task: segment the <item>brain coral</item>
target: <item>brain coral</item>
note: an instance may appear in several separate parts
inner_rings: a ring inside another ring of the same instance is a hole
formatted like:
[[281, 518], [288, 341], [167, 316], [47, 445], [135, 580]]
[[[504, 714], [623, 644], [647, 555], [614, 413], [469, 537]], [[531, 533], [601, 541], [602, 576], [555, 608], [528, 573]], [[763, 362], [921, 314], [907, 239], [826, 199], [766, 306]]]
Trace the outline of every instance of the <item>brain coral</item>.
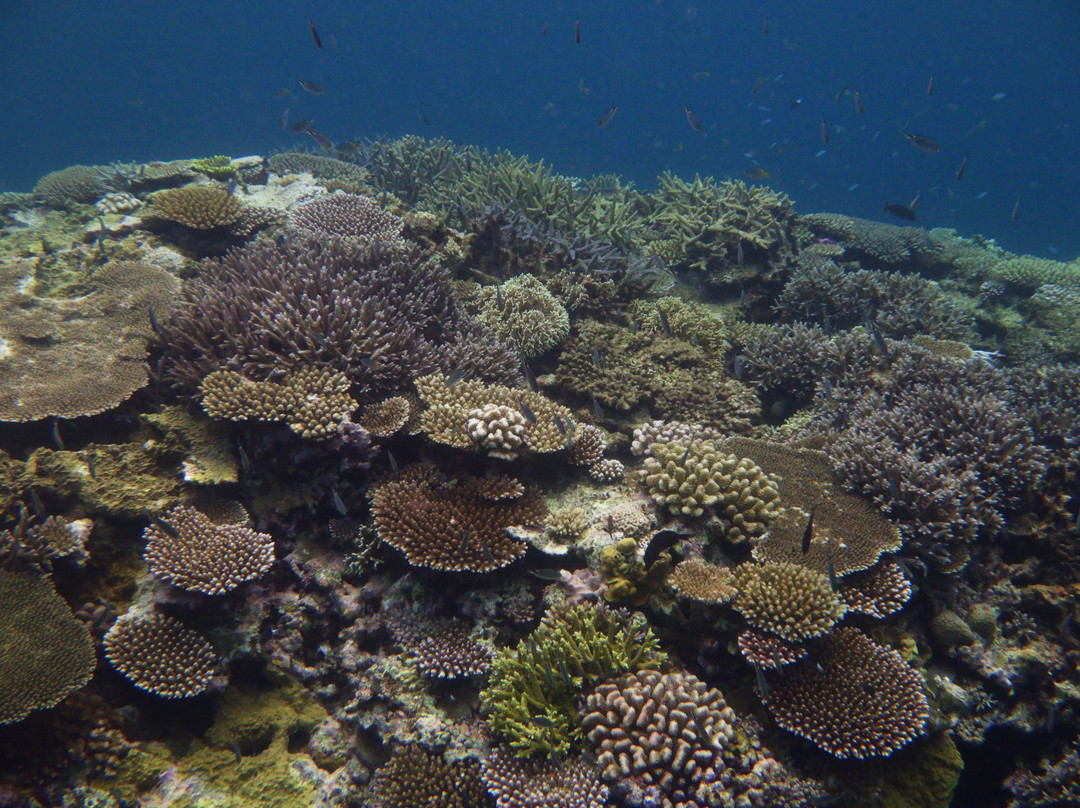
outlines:
[[646, 458], [641, 475], [647, 491], [653, 499], [675, 513], [691, 516], [701, 516], [708, 507], [724, 520], [728, 527], [729, 538], [734, 541], [763, 532], [767, 521], [779, 511], [777, 483], [751, 460], [722, 452], [714, 441], [698, 441], [688, 445], [677, 443], [652, 444], [652, 456]]
[[903, 661], [897, 652], [877, 645], [855, 628], [840, 628], [816, 642], [809, 656], [769, 677], [766, 705], [778, 724], [838, 758], [886, 757], [912, 741], [922, 732], [930, 711], [921, 676]]
[[208, 643], [199, 634], [186, 628], [177, 619], [159, 614], [143, 617], [127, 614], [117, 620], [104, 638], [105, 656], [114, 668], [140, 688], [165, 698], [181, 698], [194, 696], [215, 685], [219, 670], [219, 660]]
[[485, 286], [478, 291], [479, 320], [499, 338], [527, 358], [539, 356], [565, 340], [569, 334], [570, 327], [568, 314], [563, 306], [534, 275], [519, 275], [498, 286]]
[[183, 589], [213, 595], [230, 591], [245, 582], [256, 579], [268, 570], [274, 561], [274, 543], [270, 536], [237, 524], [216, 524], [201, 512], [190, 506], [178, 506], [143, 532], [147, 541], [145, 557], [153, 576]]
[[147, 383], [146, 348], [153, 335], [151, 313], [162, 319], [169, 313], [181, 283], [166, 271], [142, 263], [112, 262], [93, 273], [86, 282], [92, 292], [70, 300], [36, 297], [32, 295], [35, 261], [0, 262], [0, 421], [30, 421], [52, 416], [68, 418], [99, 413], [115, 407]]
[[734, 606], [752, 626], [790, 641], [801, 641], [825, 634], [845, 614], [845, 607], [831, 587], [825, 575], [795, 564], [766, 562], [762, 564], [746, 563], [738, 565], [733, 572], [737, 591]]
[[202, 262], [198, 277], [187, 284], [179, 312], [163, 329], [164, 354], [160, 369], [165, 378], [191, 393], [215, 370], [233, 370], [254, 381], [271, 380], [294, 368], [316, 366], [346, 374], [360, 400], [377, 400], [406, 387], [415, 377], [441, 370], [506, 382], [517, 382], [519, 361], [515, 355], [465, 315], [457, 305], [449, 273], [442, 265], [419, 251], [390, 250], [378, 243], [364, 245], [339, 239], [317, 240], [294, 234], [276, 242], [254, 243], [221, 259]]
[[598, 686], [586, 699], [582, 724], [590, 745], [595, 751], [602, 778], [632, 807], [659, 806], [666, 808], [705, 804], [698, 801], [700, 789], [716, 781], [725, 766], [720, 752], [733, 740], [736, 718], [718, 690], [710, 688], [691, 674], [678, 672], [664, 674], [654, 670], [639, 670]]
[[82, 687], [92, 676], [96, 662], [93, 644], [88, 628], [74, 616], [66, 603], [56, 592], [50, 579], [28, 572], [17, 572], [0, 569], [0, 725], [19, 721], [34, 710], [52, 707], [72, 691]]

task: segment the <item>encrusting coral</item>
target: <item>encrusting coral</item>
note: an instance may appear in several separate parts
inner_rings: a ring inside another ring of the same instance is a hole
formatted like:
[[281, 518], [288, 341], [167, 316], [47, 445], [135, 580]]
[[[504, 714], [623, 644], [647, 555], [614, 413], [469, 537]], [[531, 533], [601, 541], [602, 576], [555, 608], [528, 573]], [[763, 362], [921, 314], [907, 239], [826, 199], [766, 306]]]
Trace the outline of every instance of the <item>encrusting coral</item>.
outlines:
[[243, 524], [216, 524], [203, 513], [190, 506], [178, 506], [143, 531], [146, 542], [145, 558], [152, 574], [159, 579], [186, 590], [211, 595], [223, 594], [248, 581], [256, 579], [268, 570], [274, 561], [274, 543], [269, 534], [257, 532]]
[[96, 662], [94, 648], [89, 631], [75, 616], [48, 579], [35, 573], [10, 571], [0, 568], [0, 637], [4, 638], [0, 658], [0, 725], [17, 722], [33, 711], [52, 707], [71, 692], [84, 686], [93, 674]]
[[658, 667], [666, 664], [667, 656], [659, 650], [657, 639], [642, 617], [596, 605], [577, 604], [555, 608], [546, 614], [538, 627], [514, 648], [501, 648], [493, 663], [488, 685], [482, 695], [489, 708], [491, 727], [503, 736], [516, 755], [523, 757], [535, 754], [564, 756], [584, 735], [574, 703], [579, 694], [592, 685], [610, 677], [648, 667]]
[[220, 661], [206, 640], [174, 618], [157, 613], [147, 616], [125, 615], [116, 621], [103, 640], [106, 659], [122, 674], [139, 688], [165, 698], [184, 698], [194, 696], [217, 684], [220, 676]]

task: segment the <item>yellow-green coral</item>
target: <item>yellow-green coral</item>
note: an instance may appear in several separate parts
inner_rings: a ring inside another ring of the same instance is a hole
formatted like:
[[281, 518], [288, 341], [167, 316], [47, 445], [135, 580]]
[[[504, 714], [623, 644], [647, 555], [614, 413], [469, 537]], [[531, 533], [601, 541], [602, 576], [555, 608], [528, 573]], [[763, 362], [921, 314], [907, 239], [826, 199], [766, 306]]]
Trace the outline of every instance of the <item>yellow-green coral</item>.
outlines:
[[790, 641], [798, 642], [825, 634], [846, 612], [845, 606], [830, 585], [829, 579], [823, 574], [795, 564], [767, 562], [762, 564], [744, 563], [734, 568], [734, 580], [737, 591], [733, 606], [756, 628], [770, 632]]
[[490, 710], [490, 725], [504, 737], [517, 755], [523, 757], [535, 754], [564, 756], [583, 736], [575, 702], [584, 689], [606, 678], [642, 668], [665, 666], [668, 657], [659, 650], [658, 640], [641, 615], [610, 610], [605, 607], [577, 604], [554, 610], [548, 613], [534, 632], [514, 648], [502, 648], [493, 662], [489, 684], [482, 695]]
[[230, 157], [223, 155], [217, 155], [195, 160], [191, 163], [191, 168], [204, 174], [214, 179], [226, 180], [236, 176], [237, 170]]
[[668, 296], [655, 301], [635, 300], [628, 308], [628, 313], [644, 327], [655, 332], [669, 330], [672, 336], [703, 348], [710, 354], [721, 355], [728, 347], [725, 323], [701, 303]]
[[498, 286], [482, 287], [478, 293], [479, 312], [478, 319], [501, 340], [505, 342], [526, 358], [539, 356], [562, 342], [569, 334], [569, 318], [566, 310], [542, 282], [532, 275], [519, 275]]
[[604, 547], [600, 553], [600, 571], [607, 586], [604, 596], [607, 601], [615, 604], [639, 606], [645, 603], [663, 581], [672, 568], [671, 554], [665, 551], [648, 567], [638, 556], [638, 544], [633, 538], [624, 538], [614, 544]]

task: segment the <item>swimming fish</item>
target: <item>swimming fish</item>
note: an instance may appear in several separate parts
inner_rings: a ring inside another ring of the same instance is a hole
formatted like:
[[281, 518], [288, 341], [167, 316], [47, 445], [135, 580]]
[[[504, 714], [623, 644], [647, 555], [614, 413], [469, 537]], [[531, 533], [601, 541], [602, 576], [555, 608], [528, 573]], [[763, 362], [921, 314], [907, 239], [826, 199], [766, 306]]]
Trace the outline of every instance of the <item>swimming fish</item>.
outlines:
[[861, 99], [860, 94], [858, 90], [853, 90], [853, 100], [856, 112], [859, 114], [865, 113], [865, 108]]
[[532, 372], [528, 365], [523, 362], [522, 363], [522, 371], [528, 385], [534, 392], [538, 392], [539, 386], [534, 374]]
[[760, 664], [754, 663], [753, 667], [754, 667], [757, 685], [763, 700], [768, 702], [769, 696], [769, 692], [766, 680]]
[[519, 410], [529, 423], [536, 423], [537, 419], [533, 411], [525, 403], [520, 400], [517, 401]]
[[[650, 539], [643, 553], [643, 561], [646, 568], [650, 568], [657, 560], [661, 554], [692, 534], [670, 529], [664, 529], [656, 532]], [[615, 527], [612, 520], [611, 528]], [[609, 533], [614, 532], [610, 528]]]
[[609, 124], [616, 114], [618, 109], [618, 105], [612, 105], [598, 120], [598, 127], [602, 128]]
[[400, 470], [399, 465], [395, 457], [391, 451], [387, 450], [387, 459], [392, 472], [392, 473], [397, 474]]
[[702, 129], [702, 124], [700, 120], [692, 111], [688, 106], [684, 106], [683, 109], [688, 123], [692, 130], [699, 131]]
[[600, 367], [600, 357], [598, 349], [594, 346], [592, 350], [592, 362], [595, 367]]
[[926, 89], [926, 93], [929, 97], [933, 94], [935, 85], [934, 81], [934, 77], [932, 74], [929, 79], [928, 84]]
[[580, 45], [581, 39], [581, 30], [580, 21], [579, 19], [575, 21], [575, 43]]
[[320, 36], [310, 16], [307, 19], [312, 38], [317, 49], [321, 51], [323, 48], [323, 44]]
[[820, 122], [820, 134], [822, 142], [827, 146], [830, 140], [830, 135], [828, 127], [823, 117]]
[[556, 427], [561, 435], [567, 435], [567, 428], [565, 423], [561, 417], [556, 413], [552, 416], [556, 426]]
[[290, 130], [294, 133], [300, 133], [309, 131], [315, 119], [303, 119], [294, 123]]
[[1017, 199], [1012, 209], [1010, 216], [1010, 220], [1015, 221], [1017, 220], [1018, 216], [1020, 201], [1021, 200]]
[[424, 125], [429, 125], [430, 121], [427, 117], [423, 112], [417, 111], [417, 116], [420, 123]]
[[461, 542], [459, 548], [459, 555], [464, 553], [469, 543], [471, 536], [471, 526], [467, 526], [463, 534]]
[[921, 151], [928, 153], [935, 153], [940, 151], [940, 146], [936, 141], [929, 137], [924, 135], [902, 132], [903, 136], [914, 146]]
[[59, 450], [64, 451], [64, 444], [61, 438], [59, 426], [59, 422], [57, 419], [53, 419], [52, 426], [52, 437]]
[[551, 719], [544, 716], [531, 716], [531, 722], [536, 725], [547, 728], [554, 727], [555, 725]]
[[94, 459], [94, 455], [89, 452], [86, 456], [87, 471], [92, 479], [97, 479], [96, 467], [96, 463]]
[[604, 418], [603, 413], [600, 405], [598, 401], [595, 396], [592, 396], [592, 402], [595, 416], [599, 420]]
[[957, 181], [962, 180], [964, 176], [968, 162], [968, 157], [969, 156], [965, 155], [955, 176]]
[[333, 142], [328, 136], [313, 129], [309, 129], [305, 131], [320, 147], [328, 149], [333, 148]]
[[347, 516], [348, 511], [337, 489], [335, 487], [331, 492], [331, 501], [336, 511], [342, 516]]
[[155, 311], [152, 304], [147, 304], [147, 312], [149, 321], [151, 328], [156, 334], [160, 334], [161, 330], [159, 322], [157, 319]]
[[312, 82], [303, 81], [299, 81], [300, 86], [307, 92], [313, 95], [322, 95], [324, 92], [323, 88], [319, 85]]
[[745, 170], [744, 175], [748, 178], [754, 180], [766, 180], [770, 178], [770, 173], [765, 169], [759, 166]]
[[701, 80], [709, 78], [711, 75], [711, 73], [706, 71], [701, 71], [694, 73], [691, 77], [692, 80]]
[[810, 548], [813, 531], [813, 523], [814, 511], [812, 507], [808, 519], [802, 538], [801, 545], [801, 550], [804, 555], [808, 553]]
[[543, 580], [554, 581], [558, 581], [562, 579], [563, 571], [559, 569], [541, 568], [542, 569], [530, 570], [529, 573]]
[[283, 111], [280, 117], [280, 129], [284, 130], [287, 126], [289, 117], [290, 110], [287, 106]]
[[659, 317], [662, 332], [667, 336], [671, 336], [672, 332], [670, 324], [664, 310], [657, 303], [657, 310]]
[[896, 203], [885, 203], [884, 210], [901, 219], [908, 221], [916, 221], [916, 215], [914, 210], [909, 206]]
[[451, 388], [464, 378], [465, 372], [463, 369], [457, 369], [448, 376], [445, 383], [447, 388]]

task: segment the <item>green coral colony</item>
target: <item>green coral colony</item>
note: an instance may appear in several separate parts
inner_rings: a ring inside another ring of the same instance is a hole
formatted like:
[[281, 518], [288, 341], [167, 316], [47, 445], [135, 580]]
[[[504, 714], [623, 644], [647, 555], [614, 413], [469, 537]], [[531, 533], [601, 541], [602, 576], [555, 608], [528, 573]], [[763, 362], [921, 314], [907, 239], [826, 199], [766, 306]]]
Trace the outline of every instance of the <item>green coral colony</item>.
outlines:
[[[1017, 805], [1064, 805], [1080, 774], [1075, 747], [1078, 725], [1076, 481], [1080, 466], [1080, 265], [1009, 254], [984, 239], [797, 210], [789, 197], [765, 187], [665, 174], [650, 193], [610, 176], [572, 180], [526, 158], [415, 137], [367, 142], [348, 155], [214, 156], [141, 165], [74, 166], [43, 177], [32, 193], [0, 195], [0, 803], [14, 805], [599, 807], [947, 806], [967, 767], [993, 765]], [[1023, 750], [1034, 738], [1057, 751], [1036, 767]]]

